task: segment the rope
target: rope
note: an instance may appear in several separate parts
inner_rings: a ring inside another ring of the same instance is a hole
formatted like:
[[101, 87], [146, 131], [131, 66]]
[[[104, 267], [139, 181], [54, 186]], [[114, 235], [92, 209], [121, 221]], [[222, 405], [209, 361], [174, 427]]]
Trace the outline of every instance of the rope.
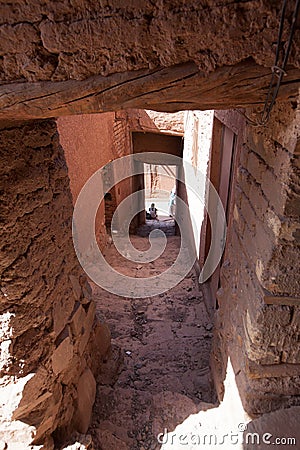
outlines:
[[[280, 49], [282, 41], [282, 36], [284, 24], [287, 0], [284, 0], [282, 6], [281, 15], [277, 43], [275, 59], [274, 64], [271, 69], [272, 70], [272, 74], [268, 91], [267, 96], [262, 114], [260, 120], [255, 121], [250, 118], [240, 110], [236, 109], [236, 111], [243, 115], [248, 123], [253, 126], [265, 126], [269, 121], [271, 112], [276, 100], [282, 80], [283, 76], [286, 76], [287, 74], [285, 70], [289, 55], [291, 47], [296, 24], [297, 18], [299, 12], [300, 0], [296, 0], [288, 42], [281, 67], [279, 64]], [[277, 81], [275, 84], [274, 82], [277, 76]]]

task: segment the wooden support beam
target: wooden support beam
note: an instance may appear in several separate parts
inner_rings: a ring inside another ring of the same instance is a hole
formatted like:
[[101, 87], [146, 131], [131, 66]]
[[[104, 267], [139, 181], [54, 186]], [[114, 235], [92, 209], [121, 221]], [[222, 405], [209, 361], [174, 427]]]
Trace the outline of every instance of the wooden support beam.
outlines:
[[[250, 59], [233, 66], [223, 66], [208, 75], [204, 75], [193, 62], [160, 69], [118, 73], [106, 77], [96, 76], [81, 81], [71, 80], [56, 82], [23, 82], [4, 84], [0, 85], [0, 120], [8, 122], [12, 121], [54, 117], [66, 115], [103, 112], [131, 108], [150, 109], [169, 112], [197, 109], [230, 109], [261, 105], [265, 102], [271, 75], [270, 68], [260, 66]], [[300, 85], [300, 74], [297, 68], [288, 68], [278, 95], [280, 100], [294, 98], [298, 93]]]
[[300, 364], [294, 364], [286, 363], [267, 365], [256, 364], [256, 363], [247, 359], [246, 366], [246, 372], [250, 379], [270, 378], [274, 378], [291, 377], [299, 376], [300, 370]]

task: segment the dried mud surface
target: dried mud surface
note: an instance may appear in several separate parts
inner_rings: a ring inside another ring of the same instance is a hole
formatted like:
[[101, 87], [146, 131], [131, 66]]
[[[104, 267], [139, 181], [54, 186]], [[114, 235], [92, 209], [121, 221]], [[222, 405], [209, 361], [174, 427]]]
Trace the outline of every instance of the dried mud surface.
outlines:
[[[112, 450], [119, 449], [142, 450], [159, 449], [160, 445], [157, 440], [157, 435], [167, 429], [171, 431], [189, 416], [199, 411], [204, 402], [215, 402], [215, 394], [212, 387], [209, 364], [212, 333], [212, 325], [207, 314], [202, 293], [197, 286], [196, 275], [192, 272], [174, 288], [166, 293], [153, 297], [137, 299], [123, 298], [106, 292], [97, 286], [94, 290], [98, 316], [109, 325], [112, 336], [113, 351], [98, 379], [98, 388], [90, 432], [93, 438], [95, 450]], [[122, 269], [127, 275], [143, 277], [166, 270], [177, 256], [181, 237], [171, 236], [168, 240], [167, 248], [163, 255], [153, 263], [137, 269], [135, 263]], [[121, 267], [120, 258], [113, 246], [107, 250], [106, 258], [114, 268]], [[148, 245], [148, 237], [132, 236], [133, 244], [139, 249], [146, 249]], [[112, 371], [119, 374], [113, 380], [109, 379]]]
[[[25, 80], [32, 81], [83, 79], [100, 74], [105, 76], [113, 73], [172, 66], [172, 65], [192, 61], [206, 74], [225, 65], [233, 65], [252, 56], [258, 65], [271, 66], [274, 60], [274, 44], [279, 26], [281, 1], [254, 0], [250, 1], [232, 1], [196, 0], [182, 1], [166, 0], [153, 2], [139, 1], [123, 2], [119, 0], [104, 1], [86, 0], [60, 0], [56, 2], [18, 0], [14, 5], [7, 1], [2, 3], [0, 25], [2, 80], [13, 81]], [[295, 35], [290, 62], [299, 68], [299, 29]], [[293, 1], [288, 6], [283, 31], [283, 40], [287, 41], [293, 9]]]

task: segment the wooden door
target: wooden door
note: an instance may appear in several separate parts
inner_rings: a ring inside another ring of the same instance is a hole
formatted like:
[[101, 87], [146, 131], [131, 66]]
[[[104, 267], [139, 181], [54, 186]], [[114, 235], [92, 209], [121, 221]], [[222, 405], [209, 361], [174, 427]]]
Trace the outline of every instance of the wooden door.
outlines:
[[[236, 136], [234, 132], [224, 125], [219, 123], [219, 148], [213, 148], [212, 153], [216, 152], [215, 165], [211, 171], [214, 179], [211, 180], [219, 195], [225, 211], [227, 222], [228, 224], [231, 192], [231, 187], [233, 175], [233, 166], [236, 140]], [[222, 259], [209, 281], [211, 298], [213, 308], [218, 308], [216, 294], [219, 287], [220, 277], [220, 268], [222, 263]], [[211, 232], [209, 231], [206, 235], [206, 258], [211, 245], [220, 245], [220, 243], [211, 243]], [[215, 209], [214, 214], [218, 214], [217, 208]], [[211, 164], [213, 165], [214, 159], [212, 158]], [[225, 234], [223, 244], [225, 244]]]

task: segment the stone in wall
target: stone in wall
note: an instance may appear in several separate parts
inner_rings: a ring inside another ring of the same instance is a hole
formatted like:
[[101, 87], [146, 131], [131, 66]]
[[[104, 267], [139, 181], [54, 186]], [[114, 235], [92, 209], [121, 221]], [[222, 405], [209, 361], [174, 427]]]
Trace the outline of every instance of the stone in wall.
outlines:
[[95, 316], [95, 307], [88, 282], [79, 265], [73, 247], [71, 231], [72, 205], [66, 162], [59, 141], [55, 121], [46, 120], [27, 123], [2, 130], [0, 134], [1, 172], [1, 261], [0, 265], [1, 281], [2, 352], [0, 389], [4, 394], [8, 388], [11, 394], [1, 413], [2, 440], [7, 443], [8, 450], [14, 445], [19, 445], [22, 450], [30, 447], [31, 441], [37, 446], [44, 444], [45, 450], [54, 449], [75, 428], [81, 426], [74, 414], [80, 404], [89, 402], [88, 408], [92, 407], [94, 390], [86, 401], [81, 390], [76, 387], [83, 374], [88, 371], [91, 380], [95, 377], [101, 361], [100, 357], [91, 364], [91, 356], [96, 346], [102, 341], [102, 358], [110, 346], [106, 328], [100, 328]]

